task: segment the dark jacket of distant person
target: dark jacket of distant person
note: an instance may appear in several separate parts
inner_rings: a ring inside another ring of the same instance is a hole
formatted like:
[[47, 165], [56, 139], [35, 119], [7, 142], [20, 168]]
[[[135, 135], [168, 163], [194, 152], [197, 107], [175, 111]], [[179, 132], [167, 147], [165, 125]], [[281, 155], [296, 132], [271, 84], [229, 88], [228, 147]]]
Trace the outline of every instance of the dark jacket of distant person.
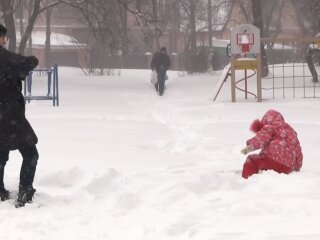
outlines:
[[163, 46], [160, 50], [160, 52], [156, 52], [153, 56], [151, 63], [151, 69], [156, 71], [159, 75], [159, 73], [164, 73], [170, 68], [171, 64], [171, 62], [169, 57], [167, 54], [166, 48], [164, 47]]

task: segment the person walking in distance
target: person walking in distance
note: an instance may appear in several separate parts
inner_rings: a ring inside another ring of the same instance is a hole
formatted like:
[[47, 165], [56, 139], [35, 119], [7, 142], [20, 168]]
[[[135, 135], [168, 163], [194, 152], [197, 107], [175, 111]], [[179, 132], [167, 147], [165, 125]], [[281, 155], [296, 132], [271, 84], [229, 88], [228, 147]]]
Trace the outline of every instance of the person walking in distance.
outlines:
[[158, 82], [155, 85], [155, 87], [161, 97], [163, 95], [165, 86], [165, 81], [167, 77], [166, 71], [170, 68], [171, 64], [171, 62], [169, 56], [167, 55], [167, 51], [165, 47], [161, 47], [160, 52], [155, 53], [153, 56], [151, 63], [151, 69], [156, 71], [157, 75]]

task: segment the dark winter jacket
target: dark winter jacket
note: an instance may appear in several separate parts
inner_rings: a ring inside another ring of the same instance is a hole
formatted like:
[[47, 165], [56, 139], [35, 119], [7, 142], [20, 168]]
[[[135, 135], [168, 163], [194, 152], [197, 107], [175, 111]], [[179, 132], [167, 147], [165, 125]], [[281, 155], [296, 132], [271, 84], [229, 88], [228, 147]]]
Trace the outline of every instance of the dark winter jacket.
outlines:
[[151, 63], [150, 66], [152, 70], [155, 70], [156, 68], [156, 62], [160, 54], [159, 52], [155, 52], [152, 57]]
[[[164, 73], [170, 68], [171, 64], [171, 62], [169, 57], [166, 53], [166, 50], [163, 46], [163, 49], [162, 47], [159, 54], [159, 52], [155, 53], [153, 56], [151, 63], [151, 69], [156, 71], [159, 75], [159, 73]], [[164, 51], [165, 53], [160, 53], [163, 52]]]
[[0, 46], [0, 151], [13, 150], [35, 145], [38, 141], [37, 137], [25, 116], [25, 104], [23, 96], [21, 92], [22, 82], [31, 70], [32, 70], [38, 65], [38, 59], [32, 56], [26, 57], [18, 54], [12, 53]]

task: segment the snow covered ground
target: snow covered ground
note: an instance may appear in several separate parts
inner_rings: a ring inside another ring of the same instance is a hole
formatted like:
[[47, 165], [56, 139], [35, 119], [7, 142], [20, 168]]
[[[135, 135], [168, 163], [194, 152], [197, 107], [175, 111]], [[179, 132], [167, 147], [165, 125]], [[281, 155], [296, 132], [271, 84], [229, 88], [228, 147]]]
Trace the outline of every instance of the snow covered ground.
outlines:
[[[239, 103], [230, 103], [230, 80], [223, 88], [217, 102], [212, 102], [213, 94], [220, 73], [180, 77], [177, 72], [170, 72], [164, 97], [157, 96], [149, 81], [150, 70], [122, 70], [121, 76], [86, 77], [79, 69], [60, 68], [60, 107], [53, 107], [50, 101], [33, 102], [27, 106], [27, 115], [39, 138], [38, 148], [40, 156], [35, 183], [37, 194], [34, 203], [20, 209], [14, 209], [14, 200], [0, 202], [0, 239], [18, 240], [23, 239], [41, 240], [74, 239], [96, 240], [100, 239], [119, 240], [261, 240], [320, 240], [320, 162], [317, 152], [320, 142], [320, 120], [319, 99], [284, 99], [270, 100], [259, 103], [252, 99], [245, 101], [241, 92], [237, 96]], [[301, 172], [285, 175], [269, 171], [254, 176], [246, 180], [241, 177], [241, 169], [246, 157], [239, 153], [248, 138], [252, 136], [249, 130], [250, 123], [264, 114], [270, 108], [279, 110], [298, 133], [304, 155], [304, 164]], [[16, 195], [21, 157], [18, 152], [12, 152], [6, 169], [5, 186]], [[40, 92], [46, 93], [46, 86], [40, 80], [32, 85]]]

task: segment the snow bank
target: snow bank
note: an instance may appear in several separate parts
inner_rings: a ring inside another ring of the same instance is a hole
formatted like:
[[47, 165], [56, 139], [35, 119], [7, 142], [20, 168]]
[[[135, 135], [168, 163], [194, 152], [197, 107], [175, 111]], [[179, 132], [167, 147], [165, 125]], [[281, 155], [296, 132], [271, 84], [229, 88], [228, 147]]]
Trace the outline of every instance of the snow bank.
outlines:
[[[320, 210], [319, 200], [320, 196], [320, 164], [316, 151], [320, 141], [320, 113], [317, 99], [301, 99], [271, 100], [258, 103], [253, 99], [246, 100], [238, 93], [239, 103], [230, 103], [230, 83], [226, 82], [216, 103], [212, 101], [214, 89], [220, 75], [198, 75], [179, 77], [177, 73], [170, 72], [164, 97], [158, 97], [149, 81], [149, 70], [122, 70], [122, 76], [86, 77], [78, 69], [62, 68], [60, 74], [61, 107], [53, 108], [50, 102], [33, 102], [27, 105], [27, 116], [38, 135], [40, 157], [35, 183], [38, 193], [33, 204], [28, 204], [25, 208], [15, 209], [12, 200], [0, 203], [0, 225], [1, 239], [19, 240], [24, 239], [55, 239], [170, 240], [232, 240], [264, 239], [277, 240], [316, 240], [320, 238], [319, 222]], [[241, 179], [241, 170], [245, 157], [239, 153], [246, 140], [253, 135], [249, 131], [251, 120], [261, 117], [270, 107], [279, 110], [298, 132], [304, 155], [304, 165], [301, 172], [285, 175], [269, 171], [254, 176], [248, 180]], [[7, 166], [5, 178], [6, 187], [16, 195], [21, 158], [18, 152], [12, 152]], [[44, 80], [40, 77], [34, 80], [35, 91], [47, 93]]]

